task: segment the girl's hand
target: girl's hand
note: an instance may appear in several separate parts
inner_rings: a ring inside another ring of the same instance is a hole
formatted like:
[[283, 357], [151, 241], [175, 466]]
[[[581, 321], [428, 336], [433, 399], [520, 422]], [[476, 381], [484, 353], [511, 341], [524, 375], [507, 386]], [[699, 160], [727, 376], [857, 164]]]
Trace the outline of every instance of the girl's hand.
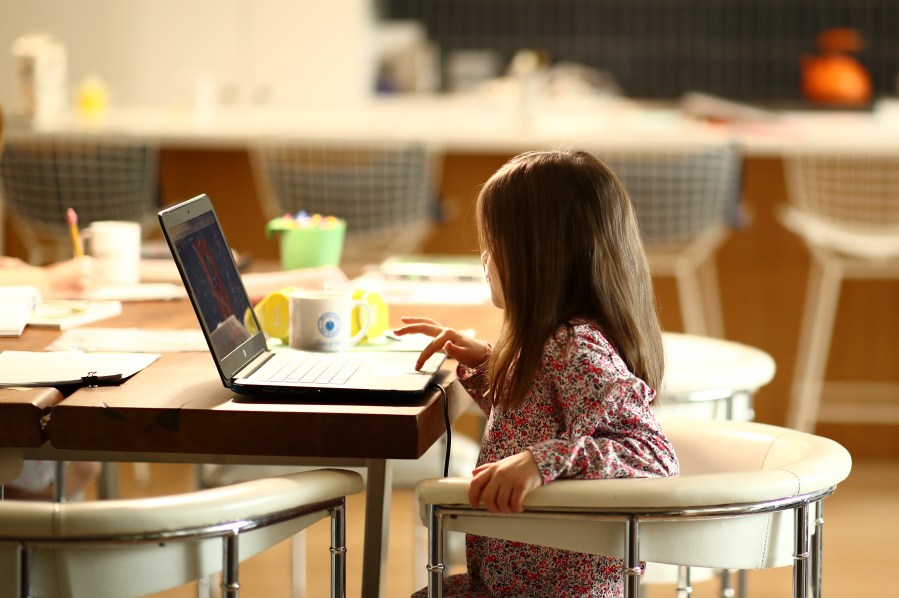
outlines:
[[447, 356], [468, 367], [476, 367], [482, 364], [488, 357], [491, 349], [489, 343], [464, 335], [453, 329], [443, 327], [436, 321], [428, 318], [414, 317], [402, 317], [402, 322], [407, 325], [395, 330], [394, 333], [399, 336], [418, 333], [433, 337], [433, 341], [422, 351], [416, 364], [416, 370], [420, 369], [428, 358], [438, 351], [443, 350]]
[[479, 466], [473, 472], [473, 477], [469, 490], [469, 501], [473, 509], [482, 503], [490, 513], [499, 512], [512, 513], [524, 511], [524, 497], [542, 485], [542, 478], [538, 467], [531, 453], [527, 450], [495, 462]]

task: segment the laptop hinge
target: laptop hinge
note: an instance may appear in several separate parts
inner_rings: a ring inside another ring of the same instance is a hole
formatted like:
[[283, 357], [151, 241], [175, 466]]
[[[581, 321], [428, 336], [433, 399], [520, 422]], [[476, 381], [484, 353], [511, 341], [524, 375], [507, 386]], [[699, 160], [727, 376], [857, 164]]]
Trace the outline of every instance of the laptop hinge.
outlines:
[[235, 374], [234, 379], [243, 379], [250, 376], [270, 359], [273, 355], [272, 353], [264, 352], [257, 356]]

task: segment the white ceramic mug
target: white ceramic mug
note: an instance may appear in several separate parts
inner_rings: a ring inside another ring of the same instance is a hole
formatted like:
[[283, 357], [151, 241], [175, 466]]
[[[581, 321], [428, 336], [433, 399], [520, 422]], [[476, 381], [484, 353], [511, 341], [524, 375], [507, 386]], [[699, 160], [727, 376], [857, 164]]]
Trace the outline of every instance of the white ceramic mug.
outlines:
[[95, 221], [82, 231], [89, 254], [95, 258], [97, 277], [102, 284], [132, 284], [140, 282], [141, 227], [139, 223], [126, 221]]
[[[289, 334], [289, 344], [291, 348], [313, 351], [332, 352], [345, 351], [365, 338], [374, 318], [373, 311], [366, 301], [353, 299], [349, 292], [338, 291], [301, 291], [290, 295], [289, 312], [290, 327]], [[357, 333], [351, 336], [352, 313], [356, 308], [365, 313], [364, 321]]]

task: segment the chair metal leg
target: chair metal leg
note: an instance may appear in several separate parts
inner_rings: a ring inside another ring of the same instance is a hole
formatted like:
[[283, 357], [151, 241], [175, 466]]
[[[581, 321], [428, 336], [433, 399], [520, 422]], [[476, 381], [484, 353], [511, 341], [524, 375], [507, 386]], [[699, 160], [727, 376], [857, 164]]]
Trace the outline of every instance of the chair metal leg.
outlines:
[[306, 598], [307, 594], [306, 589], [306, 545], [305, 530], [302, 530], [294, 535], [291, 541], [291, 571], [292, 593], [293, 598]]
[[443, 598], [443, 581], [445, 568], [443, 551], [444, 547], [444, 537], [442, 518], [434, 505], [429, 505], [428, 510], [428, 516], [429, 520], [428, 531], [428, 598]]
[[811, 592], [813, 598], [821, 598], [822, 594], [823, 568], [823, 526], [824, 522], [823, 513], [823, 500], [819, 500], [814, 503], [814, 525], [811, 543]]
[[721, 583], [721, 594], [722, 598], [734, 598], [736, 594], [733, 582], [733, 571], [729, 569], [722, 569], [720, 573]]
[[639, 598], [640, 592], [640, 581], [642, 570], [639, 554], [639, 522], [636, 517], [630, 517], [625, 524], [625, 555], [623, 572], [624, 594], [624, 598]]
[[842, 275], [842, 269], [837, 259], [813, 253], [800, 332], [799, 345], [787, 425], [800, 431], [813, 432], [816, 423], [833, 329], [839, 298]]
[[239, 598], [239, 581], [238, 577], [239, 571], [239, 544], [237, 530], [223, 537], [223, 567], [221, 583], [222, 598]]
[[17, 550], [19, 585], [19, 594], [20, 598], [30, 598], [31, 594], [30, 563], [30, 549], [23, 543], [19, 543]]
[[690, 567], [686, 566], [677, 566], [677, 577], [676, 598], [688, 598], [692, 595], [693, 591], [691, 583], [691, 574]]
[[806, 503], [794, 509], [795, 544], [793, 570], [793, 598], [808, 598], [809, 576], [809, 507]]
[[103, 462], [101, 466], [101, 473], [97, 483], [98, 496], [102, 500], [114, 499], [119, 497], [119, 478], [118, 474], [119, 470], [119, 464], [112, 462]]
[[55, 461], [55, 468], [53, 492], [54, 495], [53, 500], [56, 502], [65, 502], [66, 498], [65, 495], [65, 477], [66, 461]]
[[329, 509], [331, 520], [331, 598], [345, 598], [346, 591], [346, 513], [345, 503]]
[[197, 598], [212, 598], [211, 585], [211, 580], [214, 577], [210, 575], [197, 580]]

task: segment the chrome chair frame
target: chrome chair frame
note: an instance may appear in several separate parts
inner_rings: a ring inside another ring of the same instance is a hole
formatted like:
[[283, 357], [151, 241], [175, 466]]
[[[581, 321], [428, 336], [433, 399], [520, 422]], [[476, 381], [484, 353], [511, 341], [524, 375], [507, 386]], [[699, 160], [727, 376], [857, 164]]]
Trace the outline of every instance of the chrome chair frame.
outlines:
[[[430, 598], [441, 597], [444, 570], [443, 535], [446, 530], [594, 555], [603, 555], [623, 560], [624, 597], [639, 597], [644, 562], [678, 566], [678, 597], [690, 596], [689, 566], [732, 571], [793, 566], [794, 598], [820, 597], [823, 538], [823, 501], [851, 471], [851, 456], [846, 449], [830, 439], [781, 427], [751, 422], [672, 417], [659, 418], [681, 459], [681, 476], [638, 479], [558, 480], [527, 495], [524, 513], [490, 513], [482, 508], [472, 509], [467, 500], [471, 477], [424, 479], [416, 488], [422, 522], [429, 528], [428, 583]], [[722, 597], [731, 598], [735, 593], [729, 582], [722, 584]]]
[[[823, 490], [790, 498], [733, 505], [703, 507], [684, 509], [649, 509], [634, 512], [625, 508], [579, 512], [575, 509], [557, 510], [529, 509], [523, 513], [515, 514], [490, 513], [485, 510], [462, 506], [445, 507], [438, 505], [428, 505], [429, 531], [429, 554], [428, 558], [429, 598], [443, 598], [442, 583], [445, 569], [443, 551], [444, 520], [448, 518], [458, 520], [465, 518], [486, 518], [543, 519], [618, 522], [622, 524], [623, 550], [619, 556], [623, 557], [624, 598], [639, 598], [642, 568], [640, 553], [640, 524], [647, 521], [660, 522], [666, 521], [677, 522], [686, 519], [715, 519], [794, 510], [793, 598], [821, 597], [823, 534], [822, 500], [833, 493], [837, 487], [833, 486]], [[678, 585], [678, 596], [691, 593], [688, 580], [685, 585]], [[812, 522], [815, 531], [809, 539]], [[813, 509], [816, 514], [813, 521], [810, 514]]]
[[[219, 537], [223, 542], [223, 571], [221, 586], [223, 598], [239, 598], [239, 563], [238, 534], [266, 527], [326, 509], [331, 519], [331, 597], [344, 596], [340, 589], [345, 587], [346, 520], [345, 507], [345, 497], [312, 505], [307, 505], [256, 518], [225, 522], [217, 525], [172, 531], [128, 536], [91, 536], [65, 539], [51, 538], [37, 538], [19, 542], [19, 587], [21, 597], [31, 596], [30, 565], [30, 547], [69, 545], [122, 544], [154, 544], [177, 541], [209, 539]], [[17, 541], [17, 537], [6, 537], [0, 530], [0, 541]]]
[[[297, 499], [294, 491], [289, 495], [271, 494], [276, 505], [281, 502], [282, 507], [265, 511], [265, 503], [259, 502], [279, 485], [268, 486], [270, 479], [244, 483], [245, 488], [235, 492], [210, 490], [185, 495], [184, 506], [193, 509], [213, 509], [230, 502], [235, 510], [222, 516], [222, 521], [179, 526], [175, 524], [169, 528], [164, 509], [182, 508], [181, 498], [173, 497], [174, 503], [159, 503], [164, 497], [120, 500], [112, 507], [120, 518], [132, 513], [136, 520], [122, 531], [92, 529], [92, 523], [104, 515], [88, 503], [73, 504], [23, 501], [0, 501], [0, 510], [8, 505], [14, 510], [9, 515], [25, 520], [25, 530], [0, 528], [0, 543], [6, 543], [15, 554], [13, 583], [17, 586], [17, 596], [32, 596], [34, 549], [96, 549], [127, 545], [162, 546], [175, 543], [198, 543], [220, 538], [222, 542], [221, 563], [221, 594], [223, 598], [239, 598], [239, 539], [250, 532], [284, 524], [308, 525], [326, 516], [330, 517], [330, 597], [346, 598], [346, 495], [333, 495], [330, 491], [318, 493], [322, 500], [285, 506]], [[343, 478], [321, 471], [282, 477], [301, 489], [305, 483], [315, 484], [318, 479], [331, 484], [341, 483], [347, 492], [358, 492], [362, 485], [361, 477], [356, 473], [342, 472]], [[273, 535], [249, 546], [253, 555], [286, 530], [277, 530]], [[174, 574], [179, 583], [191, 580], [192, 574], [182, 571]], [[147, 520], [142, 518], [142, 510], [153, 513], [158, 505], [163, 510]], [[28, 531], [28, 526], [40, 526], [53, 531]], [[193, 571], [199, 564], [194, 562], [188, 570]], [[204, 493], [211, 498], [207, 501], [201, 497]], [[300, 496], [308, 493], [302, 489]]]

